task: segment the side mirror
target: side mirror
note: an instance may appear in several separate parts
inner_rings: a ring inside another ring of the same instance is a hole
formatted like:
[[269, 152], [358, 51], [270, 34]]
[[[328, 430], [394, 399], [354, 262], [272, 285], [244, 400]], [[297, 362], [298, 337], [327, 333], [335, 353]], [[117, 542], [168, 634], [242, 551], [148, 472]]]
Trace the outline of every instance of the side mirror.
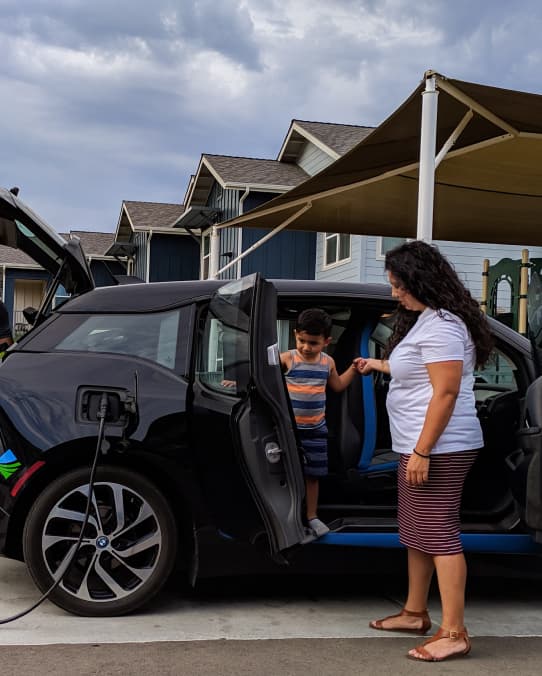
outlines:
[[32, 326], [33, 326], [36, 320], [36, 318], [38, 314], [38, 310], [30, 306], [22, 310], [25, 320]]

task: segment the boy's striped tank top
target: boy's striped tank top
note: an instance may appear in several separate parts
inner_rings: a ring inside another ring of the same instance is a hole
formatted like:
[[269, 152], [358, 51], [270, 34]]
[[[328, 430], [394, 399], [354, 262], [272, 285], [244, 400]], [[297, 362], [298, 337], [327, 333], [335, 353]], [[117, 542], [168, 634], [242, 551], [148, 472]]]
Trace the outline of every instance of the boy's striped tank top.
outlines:
[[296, 349], [290, 351], [292, 361], [290, 369], [285, 372], [285, 378], [298, 428], [315, 428], [325, 423], [326, 386], [330, 371], [330, 359], [328, 355], [322, 352], [319, 361], [313, 363], [305, 362]]

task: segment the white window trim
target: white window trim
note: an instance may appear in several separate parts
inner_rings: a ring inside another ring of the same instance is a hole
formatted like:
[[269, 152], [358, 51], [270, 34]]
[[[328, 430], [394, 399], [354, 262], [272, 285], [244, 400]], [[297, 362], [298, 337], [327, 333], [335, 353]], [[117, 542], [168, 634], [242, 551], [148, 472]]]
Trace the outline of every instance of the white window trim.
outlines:
[[[375, 259], [380, 261], [384, 261], [385, 259], [385, 254], [382, 253], [382, 247], [383, 239], [386, 237], [382, 236], [378, 236], [377, 238], [376, 245], [376, 252]], [[404, 238], [405, 243], [406, 242], [411, 241], [411, 238]]]
[[[331, 233], [323, 232], [323, 247], [322, 270], [327, 270], [342, 266], [352, 261], [352, 235], [348, 233]], [[337, 260], [332, 263], [326, 264], [327, 252], [327, 247], [328, 235], [332, 235], [337, 237], [337, 256], [339, 253], [339, 236], [342, 234], [347, 234], [349, 238], [349, 247], [350, 255], [346, 258], [342, 258]]]

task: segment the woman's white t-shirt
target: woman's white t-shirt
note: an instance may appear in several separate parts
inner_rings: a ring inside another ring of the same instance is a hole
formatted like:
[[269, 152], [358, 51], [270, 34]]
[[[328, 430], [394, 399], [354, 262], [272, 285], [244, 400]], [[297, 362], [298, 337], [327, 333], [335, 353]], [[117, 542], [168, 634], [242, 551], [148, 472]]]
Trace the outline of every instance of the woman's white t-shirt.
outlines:
[[391, 379], [387, 401], [387, 408], [389, 416], [393, 450], [400, 453], [411, 453], [418, 441], [433, 392], [426, 364], [445, 361], [463, 361], [463, 367], [460, 389], [450, 421], [432, 449], [432, 453], [444, 453], [477, 449], [483, 447], [483, 436], [476, 412], [473, 388], [476, 355], [473, 341], [467, 328], [461, 319], [448, 311], [426, 308], [419, 316], [414, 326], [393, 350], [389, 358]]

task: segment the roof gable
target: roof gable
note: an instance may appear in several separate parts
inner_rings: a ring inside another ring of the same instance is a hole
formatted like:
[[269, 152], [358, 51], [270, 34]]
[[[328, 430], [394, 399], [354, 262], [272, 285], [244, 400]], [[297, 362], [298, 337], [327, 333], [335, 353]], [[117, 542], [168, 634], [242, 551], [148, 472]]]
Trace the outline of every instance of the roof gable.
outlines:
[[187, 194], [186, 205], [187, 209], [192, 206], [203, 206], [207, 203], [209, 195], [215, 181], [220, 184], [222, 188], [234, 188], [243, 189], [250, 187], [255, 190], [267, 190], [275, 192], [284, 192], [304, 182], [309, 176], [305, 171], [295, 164], [289, 164], [269, 159], [203, 154], [195, 177], [191, 182]]
[[134, 228], [139, 228], [150, 229], [160, 227], [170, 227], [177, 220], [184, 210], [184, 205], [179, 204], [133, 201], [124, 201], [123, 204], [128, 214], [130, 221]]
[[204, 157], [219, 176], [224, 187], [228, 187], [228, 184], [250, 184], [276, 186], [287, 188], [294, 187], [308, 178], [308, 174], [296, 165], [292, 165], [269, 159], [214, 155], [204, 155]]
[[108, 249], [110, 248], [114, 241], [115, 237], [114, 233], [110, 233], [87, 231], [76, 231], [76, 230], [69, 233], [59, 233], [65, 239], [75, 236], [79, 238], [84, 252], [85, 256], [96, 257], [100, 257], [105, 256]]
[[115, 235], [115, 241], [124, 242], [130, 241], [132, 233], [136, 230], [147, 230], [162, 228], [172, 227], [184, 211], [184, 205], [180, 204], [134, 201], [123, 200]]
[[23, 267], [31, 266], [37, 268], [41, 267], [31, 258], [23, 252], [10, 246], [0, 245], [0, 265], [8, 267], [12, 266], [14, 267], [25, 266]]
[[279, 152], [278, 161], [285, 163], [295, 163], [306, 143], [310, 141], [333, 159], [337, 159], [355, 146], [373, 131], [373, 127], [322, 122], [305, 121], [294, 119], [291, 123], [290, 128]]

